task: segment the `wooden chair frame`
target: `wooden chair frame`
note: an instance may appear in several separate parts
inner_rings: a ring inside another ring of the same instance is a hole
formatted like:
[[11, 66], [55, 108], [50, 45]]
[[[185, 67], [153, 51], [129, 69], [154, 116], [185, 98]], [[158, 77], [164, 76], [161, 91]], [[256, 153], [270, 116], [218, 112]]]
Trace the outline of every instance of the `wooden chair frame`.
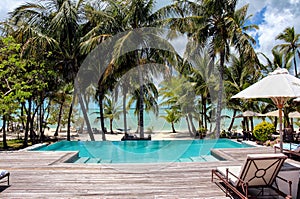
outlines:
[[[283, 163], [286, 158], [278, 158], [274, 159], [274, 163], [270, 165], [263, 169], [256, 165], [257, 159], [248, 156], [245, 163], [241, 168], [239, 176], [230, 171], [230, 167], [226, 168], [226, 172], [221, 172], [217, 169], [213, 169], [212, 172], [211, 181], [214, 182], [214, 178], [220, 180], [218, 181], [223, 183], [223, 191], [225, 192], [226, 196], [231, 195], [232, 192], [237, 196], [242, 199], [247, 199], [249, 196], [249, 188], [259, 188], [262, 190], [256, 195], [264, 195], [264, 188], [269, 188], [275, 191], [277, 194], [286, 198], [292, 198], [291, 194], [292, 192], [291, 188], [292, 186], [292, 182], [282, 178], [282, 177], [278, 176], [279, 171]], [[289, 188], [289, 193], [287, 194], [282, 192], [278, 187], [276, 179], [288, 184]], [[248, 172], [250, 172], [250, 165], [257, 169], [255, 175], [249, 179], [247, 177]], [[271, 176], [265, 176], [267, 172], [271, 167], [275, 172]], [[260, 178], [261, 183], [257, 185], [252, 182]], [[263, 156], [265, 158], [260, 158], [261, 160], [275, 158], [271, 156], [269, 158]], [[231, 180], [233, 178], [237, 181], [234, 184]]]
[[[8, 171], [7, 173], [1, 176], [0, 177], [0, 183], [8, 182], [7, 183], [8, 187], [9, 185], [9, 180], [10, 174]], [[7, 176], [7, 180], [5, 180], [3, 181], [2, 179], [6, 178]]]

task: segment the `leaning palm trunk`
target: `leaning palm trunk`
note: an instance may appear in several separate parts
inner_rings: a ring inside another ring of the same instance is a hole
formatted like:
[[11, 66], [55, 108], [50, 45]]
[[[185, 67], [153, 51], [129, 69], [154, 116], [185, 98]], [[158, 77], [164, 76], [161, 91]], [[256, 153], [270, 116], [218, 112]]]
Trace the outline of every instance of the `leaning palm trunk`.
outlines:
[[175, 126], [174, 127], [174, 122], [171, 122], [172, 130], [173, 133], [176, 133]]
[[194, 134], [196, 133], [196, 130], [195, 126], [193, 122], [193, 118], [191, 113], [188, 113], [189, 120], [191, 125], [193, 135]]
[[86, 122], [88, 133], [90, 137], [91, 141], [95, 141], [95, 140], [92, 130], [89, 120], [85, 106], [85, 104], [84, 103], [81, 95], [79, 91], [77, 94], [79, 103], [81, 107], [83, 114], [85, 122]]
[[237, 111], [238, 110], [234, 109], [233, 114], [230, 125], [229, 124], [228, 131], [231, 131], [232, 128], [235, 120], [235, 118]]
[[57, 125], [56, 130], [54, 136], [58, 136], [58, 132], [60, 127], [61, 120], [63, 107], [64, 101], [60, 104], [59, 114], [57, 120]]
[[188, 115], [185, 116], [186, 119], [188, 130], [191, 137], [193, 136], [190, 126], [189, 122]]

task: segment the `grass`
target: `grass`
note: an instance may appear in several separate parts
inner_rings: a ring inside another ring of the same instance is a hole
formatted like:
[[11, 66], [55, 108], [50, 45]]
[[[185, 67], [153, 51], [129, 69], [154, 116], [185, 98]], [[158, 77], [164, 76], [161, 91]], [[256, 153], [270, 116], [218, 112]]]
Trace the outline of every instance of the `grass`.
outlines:
[[[12, 140], [7, 140], [8, 149], [4, 149], [3, 147], [3, 143], [4, 142], [0, 141], [0, 150], [18, 150], [24, 148], [23, 145], [23, 140], [21, 139], [10, 139]], [[29, 147], [31, 144], [31, 142], [28, 142]]]

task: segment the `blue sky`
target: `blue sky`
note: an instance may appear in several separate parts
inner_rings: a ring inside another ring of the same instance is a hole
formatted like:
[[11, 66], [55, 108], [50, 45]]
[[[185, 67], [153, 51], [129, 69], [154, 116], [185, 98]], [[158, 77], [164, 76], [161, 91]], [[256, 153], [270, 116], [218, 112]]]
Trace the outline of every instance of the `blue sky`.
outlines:
[[[250, 33], [253, 37], [257, 38], [259, 44], [256, 49], [258, 52], [262, 52], [269, 56], [271, 55], [271, 49], [276, 45], [280, 43], [280, 41], [276, 41], [275, 38], [279, 33], [283, 32], [285, 28], [294, 26], [297, 33], [300, 33], [300, 8], [300, 0], [239, 0], [239, 6], [241, 6], [249, 3], [248, 15], [252, 14], [253, 15], [252, 19], [254, 23], [259, 25], [259, 30]], [[7, 18], [7, 13], [11, 11], [18, 6], [26, 2], [34, 2], [38, 0], [0, 0], [0, 20]], [[160, 5], [164, 5], [170, 2], [172, 0], [156, 0]]]

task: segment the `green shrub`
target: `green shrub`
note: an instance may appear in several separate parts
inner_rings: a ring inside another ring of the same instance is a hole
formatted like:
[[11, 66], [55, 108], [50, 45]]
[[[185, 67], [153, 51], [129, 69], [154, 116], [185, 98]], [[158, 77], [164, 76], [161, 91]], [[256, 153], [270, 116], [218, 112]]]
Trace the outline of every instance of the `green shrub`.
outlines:
[[253, 134], [257, 140], [264, 142], [271, 138], [272, 134], [275, 132], [275, 128], [273, 124], [265, 121], [261, 122], [260, 124], [256, 125], [253, 131]]

